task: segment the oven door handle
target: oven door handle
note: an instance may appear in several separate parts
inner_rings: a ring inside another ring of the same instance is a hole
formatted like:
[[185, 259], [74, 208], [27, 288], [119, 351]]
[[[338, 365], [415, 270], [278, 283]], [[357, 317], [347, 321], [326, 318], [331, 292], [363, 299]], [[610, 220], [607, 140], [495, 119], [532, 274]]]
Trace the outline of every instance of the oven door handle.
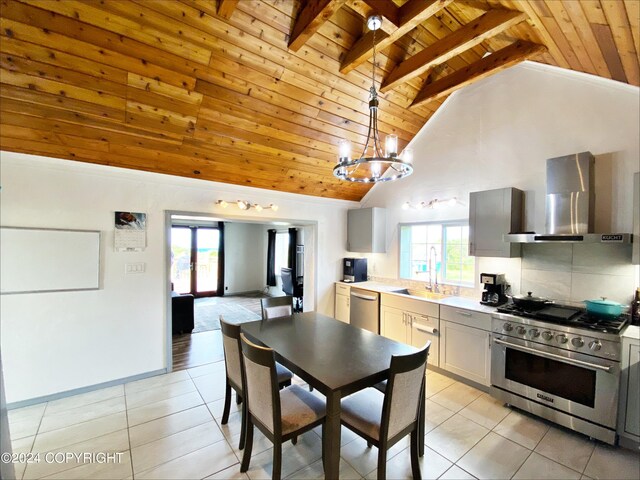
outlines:
[[567, 364], [585, 367], [592, 369], [601, 370], [606, 372], [610, 372], [612, 367], [610, 366], [604, 366], [574, 359], [569, 359], [560, 355], [545, 352], [535, 349], [507, 342], [506, 342], [497, 338], [494, 339], [494, 343], [507, 346], [511, 348], [543, 357], [560, 361]]

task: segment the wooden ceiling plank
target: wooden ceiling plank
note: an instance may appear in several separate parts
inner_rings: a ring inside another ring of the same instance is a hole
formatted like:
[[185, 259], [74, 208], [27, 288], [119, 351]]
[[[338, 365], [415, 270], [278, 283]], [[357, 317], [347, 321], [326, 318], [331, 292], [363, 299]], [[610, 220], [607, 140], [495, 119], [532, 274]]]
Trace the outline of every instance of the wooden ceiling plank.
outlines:
[[364, 2], [370, 6], [372, 10], [372, 14], [378, 15], [382, 17], [383, 21], [387, 21], [396, 27], [400, 26], [400, 9], [390, 0], [364, 0]]
[[528, 17], [527, 22], [540, 36], [552, 57], [558, 66], [564, 68], [571, 68], [568, 61], [552, 36], [546, 29], [540, 18], [528, 1], [513, 2], [513, 4], [516, 9], [524, 11]]
[[636, 48], [636, 53], [640, 61], [640, 3], [636, 0], [625, 0], [625, 7], [627, 12], [627, 16], [629, 21], [632, 34]]
[[554, 17], [542, 17], [541, 21], [545, 29], [554, 40], [555, 43], [558, 47], [569, 64], [570, 68], [577, 71], [583, 71], [583, 67], [557, 22]]
[[627, 82], [627, 78], [610, 29], [608, 25], [595, 24], [591, 24], [592, 29], [608, 66], [612, 79], [622, 82]]
[[126, 133], [116, 132], [95, 126], [81, 125], [49, 118], [40, 118], [14, 112], [2, 111], [2, 125], [9, 125], [42, 130], [51, 132], [57, 134], [59, 138], [68, 137], [76, 137], [96, 141], [106, 142], [137, 146], [152, 149], [160, 150], [173, 147], [178, 148], [181, 144], [176, 141], [169, 141], [162, 139], [154, 139], [146, 138], [138, 134], [140, 132], [129, 129]]
[[[448, 5], [452, 0], [409, 0], [400, 8], [399, 15], [400, 26], [392, 33], [388, 34], [383, 31], [376, 33], [377, 41], [376, 48], [381, 51], [440, 10]], [[340, 73], [346, 74], [350, 72], [355, 68], [371, 58], [372, 52], [373, 32], [369, 31], [362, 36], [345, 56], [340, 68]]]
[[[115, 33], [137, 41], [160, 51], [165, 51], [170, 54], [204, 65], [208, 64], [210, 52], [207, 50], [185, 41], [179, 36], [173, 36], [153, 28], [147, 24], [132, 20], [116, 14], [109, 10], [112, 2], [107, 2], [67, 0], [63, 2], [43, 2], [39, 0], [18, 0], [25, 4], [44, 9], [72, 19], [76, 21]], [[118, 2], [113, 2], [115, 8]]]
[[[3, 17], [0, 17], [0, 46], [3, 42], [5, 37], [20, 39], [24, 42], [36, 43], [40, 45], [55, 45], [55, 50], [103, 64], [114, 66], [120, 69], [159, 79], [169, 84], [191, 88], [195, 85], [195, 78], [187, 76], [182, 74], [139, 59], [89, 43], [79, 39], [66, 36], [49, 30], [46, 26], [40, 26], [28, 25], [6, 17], [11, 12], [6, 8], [2, 10]], [[23, 19], [29, 21], [31, 14]]]
[[597, 71], [584, 45], [573, 24], [569, 15], [562, 2], [557, 0], [553, 1], [547, 1], [548, 10], [549, 9], [576, 56], [582, 67], [582, 71], [591, 74], [597, 74]]
[[589, 22], [589, 23], [593, 24], [608, 25], [608, 23], [600, 1], [601, 0], [581, 0], [580, 2], [582, 7]]
[[570, 0], [563, 0], [563, 6], [568, 14], [570, 19], [582, 41], [585, 48], [595, 68], [598, 75], [607, 78], [612, 78], [609, 70], [594, 34], [581, 6], [581, 3]]
[[41, 92], [77, 100], [110, 108], [114, 110], [124, 110], [126, 100], [121, 97], [68, 84], [36, 76], [29, 75], [2, 69], [2, 83], [31, 90], [37, 92]]
[[602, 0], [601, 2], [605, 16], [608, 21], [627, 79], [629, 83], [636, 86], [640, 85], [640, 69], [637, 50], [640, 46], [635, 45], [624, 3], [617, 0]]
[[[455, 3], [451, 3], [445, 8], [440, 11], [430, 19], [433, 19], [439, 20], [440, 22], [448, 27], [451, 32], [454, 32], [466, 25], [458, 19], [450, 12], [450, 7]], [[460, 53], [466, 55], [474, 61], [475, 61], [485, 55], [488, 50], [481, 45], [476, 45]], [[423, 22], [418, 28], [424, 26]], [[493, 9], [496, 10], [504, 10], [502, 9]]]
[[452, 92], [472, 83], [534, 56], [546, 50], [545, 46], [522, 41], [518, 41], [513, 44], [480, 60], [463, 70], [458, 71], [444, 78], [426, 86], [415, 99], [414, 104], [417, 105], [440, 98]]
[[227, 19], [231, 18], [231, 16], [236, 8], [237, 4], [238, 4], [239, 0], [219, 0], [219, 4], [217, 12], [218, 16]]
[[0, 94], [2, 98], [0, 109], [3, 113], [3, 118], [8, 114], [18, 114], [33, 117], [34, 121], [40, 118], [45, 118], [57, 122], [63, 122], [74, 125], [76, 129], [86, 126], [97, 128], [103, 131], [120, 133], [133, 136], [142, 139], [150, 139], [170, 143], [180, 143], [183, 137], [167, 132], [155, 132], [131, 127], [120, 121], [114, 122], [99, 111], [86, 113], [82, 111], [82, 106], [74, 105], [73, 111], [60, 108], [54, 98], [51, 102], [52, 106], [45, 103], [50, 96], [40, 95], [33, 99], [39, 101], [37, 103], [29, 98], [23, 101], [18, 99], [23, 89], [19, 89], [5, 85], [0, 85]]
[[324, 160], [333, 162], [337, 159], [335, 153], [326, 152], [288, 141], [275, 138], [271, 136], [258, 133], [251, 129], [247, 130], [234, 127], [223, 122], [201, 118], [197, 124], [193, 139], [197, 139], [207, 141], [212, 137], [216, 138], [221, 135], [250, 142], [262, 147], [285, 151], [295, 154], [318, 158]]
[[288, 48], [296, 53], [306, 42], [336, 11], [342, 7], [346, 0], [307, 0], [302, 9], [299, 13], [291, 31]]
[[83, 58], [44, 46], [26, 42], [5, 36], [0, 43], [0, 51], [12, 55], [28, 59], [32, 61], [82, 73], [98, 79], [102, 79], [107, 80], [116, 84], [125, 84], [128, 73], [124, 70]]
[[[23, 58], [12, 54], [0, 52], [0, 68], [9, 71], [62, 83], [122, 98], [126, 98], [126, 85], [72, 70]], [[1, 51], [5, 46], [0, 46]]]
[[450, 58], [471, 47], [525, 19], [526, 15], [522, 12], [505, 10], [491, 10], [472, 22], [468, 24], [398, 65], [390, 75], [385, 79], [380, 88], [381, 92], [385, 92], [408, 79], [422, 74], [435, 65], [446, 62]]

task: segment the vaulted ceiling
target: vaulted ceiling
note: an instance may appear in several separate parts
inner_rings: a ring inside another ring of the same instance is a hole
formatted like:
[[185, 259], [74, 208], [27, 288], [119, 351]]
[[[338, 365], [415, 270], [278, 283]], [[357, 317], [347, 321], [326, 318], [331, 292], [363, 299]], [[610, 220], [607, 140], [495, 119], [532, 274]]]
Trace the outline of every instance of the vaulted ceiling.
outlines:
[[359, 201], [372, 186], [339, 181], [332, 176], [339, 139], [348, 138], [360, 150], [366, 138], [368, 119], [368, 91], [371, 84], [371, 34], [365, 27], [365, 18], [374, 13], [383, 16], [382, 30], [377, 32], [377, 84], [382, 88], [379, 117], [381, 133], [397, 133], [402, 147], [410, 141], [451, 92], [527, 58], [639, 86], [640, 0], [308, 0], [132, 0], [0, 0], [0, 149], [290, 192]]

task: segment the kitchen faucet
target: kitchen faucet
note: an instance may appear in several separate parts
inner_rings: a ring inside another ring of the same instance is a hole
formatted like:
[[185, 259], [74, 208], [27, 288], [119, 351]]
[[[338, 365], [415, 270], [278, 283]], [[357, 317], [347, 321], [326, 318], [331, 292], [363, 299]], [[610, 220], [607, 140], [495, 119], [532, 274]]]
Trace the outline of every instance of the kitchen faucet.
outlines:
[[[437, 259], [437, 253], [435, 247], [431, 246], [429, 253], [429, 282], [427, 286], [426, 285], [427, 290], [434, 292], [439, 292], [439, 288], [437, 278], [437, 269], [436, 265]], [[432, 269], [435, 274], [435, 286], [432, 280]], [[433, 262], [431, 261], [433, 252]]]

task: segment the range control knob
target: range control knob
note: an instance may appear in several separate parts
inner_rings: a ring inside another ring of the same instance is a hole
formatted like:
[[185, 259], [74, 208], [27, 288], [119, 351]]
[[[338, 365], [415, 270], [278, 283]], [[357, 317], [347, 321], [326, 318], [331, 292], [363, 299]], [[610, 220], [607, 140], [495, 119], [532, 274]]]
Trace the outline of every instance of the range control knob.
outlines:
[[518, 326], [516, 330], [517, 334], [520, 335], [525, 335], [526, 333], [526, 328], [522, 326]]
[[589, 343], [589, 348], [594, 351], [599, 351], [602, 347], [602, 345], [600, 341], [596, 340], [593, 341]]
[[571, 342], [573, 346], [579, 348], [583, 346], [584, 346], [584, 340], [580, 337], [576, 337], [572, 339]]
[[561, 344], [563, 344], [567, 343], [568, 339], [566, 335], [562, 334], [560, 334], [556, 336], [556, 341]]
[[532, 338], [536, 338], [540, 336], [540, 334], [539, 330], [534, 328], [529, 330], [529, 334]]
[[543, 339], [548, 341], [552, 339], [553, 338], [553, 334], [549, 331], [544, 331], [542, 334]]
[[513, 326], [509, 323], [505, 323], [503, 326], [503, 330], [508, 332], [513, 330]]

